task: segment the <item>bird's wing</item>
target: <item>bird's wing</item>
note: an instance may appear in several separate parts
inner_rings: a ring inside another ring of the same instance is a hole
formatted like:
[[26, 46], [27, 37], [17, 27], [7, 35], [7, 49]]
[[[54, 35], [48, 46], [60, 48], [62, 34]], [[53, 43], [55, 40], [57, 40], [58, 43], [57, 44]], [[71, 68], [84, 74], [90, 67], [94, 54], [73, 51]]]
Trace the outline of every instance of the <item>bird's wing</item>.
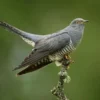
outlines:
[[0, 26], [9, 31], [17, 34], [21, 36], [24, 41], [33, 46], [35, 45], [35, 41], [36, 42], [45, 36], [43, 35], [38, 35], [29, 33], [21, 30], [5, 22], [1, 21], [0, 22]]
[[50, 37], [42, 39], [43, 40], [38, 41], [38, 43], [36, 43], [36, 45], [34, 49], [30, 54], [29, 56], [25, 58], [23, 62], [17, 67], [16, 66], [15, 70], [23, 67], [31, 65], [36, 63], [45, 57], [56, 52], [57, 52], [63, 48], [67, 45], [69, 44], [70, 40], [70, 36], [66, 33], [61, 33], [63, 34], [58, 34], [54, 36], [51, 35]]

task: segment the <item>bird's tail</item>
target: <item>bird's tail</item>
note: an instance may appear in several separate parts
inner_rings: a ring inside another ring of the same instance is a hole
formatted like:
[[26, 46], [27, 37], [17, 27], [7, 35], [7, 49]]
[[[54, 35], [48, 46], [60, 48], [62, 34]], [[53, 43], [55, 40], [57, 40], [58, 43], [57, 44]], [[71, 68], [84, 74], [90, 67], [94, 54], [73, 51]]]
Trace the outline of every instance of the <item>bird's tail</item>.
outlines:
[[50, 60], [49, 60], [48, 56], [47, 58], [43, 59], [35, 64], [30, 65], [25, 69], [18, 73], [16, 74], [19, 75], [20, 75], [28, 73], [39, 69], [53, 62]]
[[0, 26], [9, 31], [13, 33], [15, 33], [19, 35], [23, 38], [25, 38], [23, 39], [27, 42], [31, 41], [32, 42], [36, 42], [41, 39], [44, 35], [38, 35], [29, 33], [21, 30], [5, 22], [1, 21], [0, 22]]

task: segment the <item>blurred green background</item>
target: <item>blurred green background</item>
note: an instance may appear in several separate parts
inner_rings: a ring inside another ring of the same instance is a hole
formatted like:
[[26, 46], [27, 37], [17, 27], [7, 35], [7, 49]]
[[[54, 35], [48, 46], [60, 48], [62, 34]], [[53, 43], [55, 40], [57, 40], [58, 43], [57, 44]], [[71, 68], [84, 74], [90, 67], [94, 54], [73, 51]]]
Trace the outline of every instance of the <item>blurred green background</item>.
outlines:
[[[25, 31], [41, 34], [48, 34], [59, 30], [67, 26], [70, 22], [72, 20], [75, 18], [80, 17], [86, 19], [90, 21], [86, 26], [85, 28], [85, 32], [83, 40], [81, 44], [78, 48], [72, 55], [72, 59], [74, 59], [75, 63], [71, 65], [71, 67], [68, 71], [68, 72], [72, 79], [70, 83], [65, 85], [65, 91], [67, 95], [67, 97], [71, 100], [100, 100], [100, 0], [0, 0], [0, 20], [6, 21], [10, 24], [15, 26]], [[13, 72], [12, 69], [18, 65], [20, 64], [20, 63], [24, 58], [26, 56], [31, 52], [32, 47], [26, 44], [20, 37], [15, 34], [8, 32], [1, 28], [0, 29], [0, 100], [56, 100], [56, 99], [52, 94], [51, 96], [50, 90], [56, 85], [58, 78], [57, 74], [61, 68], [55, 67], [55, 64], [48, 65], [48, 67], [46, 67], [40, 70], [21, 76], [17, 77], [15, 76], [17, 72]]]

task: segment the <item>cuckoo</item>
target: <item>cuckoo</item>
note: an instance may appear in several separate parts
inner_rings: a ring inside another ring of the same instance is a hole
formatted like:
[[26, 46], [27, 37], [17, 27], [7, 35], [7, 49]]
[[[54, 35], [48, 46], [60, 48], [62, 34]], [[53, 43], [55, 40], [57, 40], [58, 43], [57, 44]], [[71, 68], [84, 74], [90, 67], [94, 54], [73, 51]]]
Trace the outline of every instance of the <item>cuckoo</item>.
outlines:
[[58, 66], [61, 66], [62, 64], [61, 62], [65, 56], [67, 58], [65, 59], [70, 59], [70, 53], [74, 51], [76, 48], [78, 44], [80, 44], [81, 41], [83, 36], [85, 24], [89, 20], [85, 20], [81, 18], [77, 18], [73, 20], [72, 20], [70, 24], [68, 26], [61, 30], [57, 32], [51, 34], [45, 35], [39, 35], [26, 32], [19, 29], [5, 22], [1, 21], [0, 22], [0, 26], [9, 31], [19, 35], [23, 40], [33, 47], [32, 51], [22, 62], [18, 67], [14, 68], [14, 70], [15, 70], [26, 67], [25, 68], [17, 74], [18, 75], [20, 75], [28, 73], [39, 69], [53, 62]]

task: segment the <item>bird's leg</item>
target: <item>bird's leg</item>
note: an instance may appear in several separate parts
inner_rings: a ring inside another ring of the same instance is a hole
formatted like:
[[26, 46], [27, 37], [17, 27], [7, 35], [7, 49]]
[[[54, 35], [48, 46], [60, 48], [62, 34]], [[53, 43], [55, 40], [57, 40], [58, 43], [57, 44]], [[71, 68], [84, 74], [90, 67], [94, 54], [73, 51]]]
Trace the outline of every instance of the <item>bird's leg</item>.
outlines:
[[72, 58], [68, 55], [64, 55], [63, 59], [61, 60], [62, 66], [66, 67], [66, 69], [68, 69], [70, 64], [74, 61], [70, 59]]
[[70, 55], [65, 55], [66, 60], [70, 60], [70, 63], [74, 63], [74, 60], [72, 60]]

